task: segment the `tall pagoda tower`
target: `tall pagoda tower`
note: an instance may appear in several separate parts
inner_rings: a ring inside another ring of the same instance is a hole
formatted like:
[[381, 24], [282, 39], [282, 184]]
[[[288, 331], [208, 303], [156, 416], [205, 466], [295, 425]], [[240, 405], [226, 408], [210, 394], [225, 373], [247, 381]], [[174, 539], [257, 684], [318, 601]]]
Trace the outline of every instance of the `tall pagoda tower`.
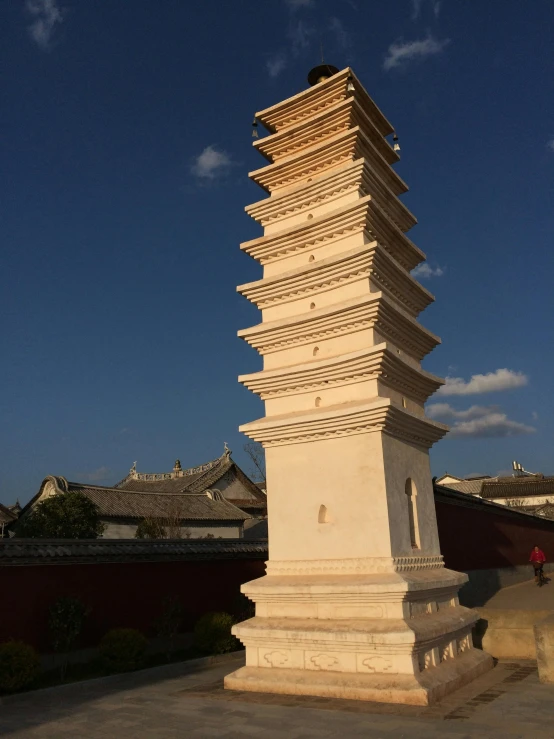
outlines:
[[243, 586], [243, 592], [256, 603], [256, 616], [233, 629], [246, 648], [246, 665], [225, 679], [229, 689], [327, 696], [417, 704], [429, 704], [490, 668], [492, 658], [473, 647], [471, 633], [477, 614], [459, 605], [457, 593], [467, 576], [445, 569], [440, 552], [428, 450], [448, 429], [424, 416], [424, 403], [443, 381], [420, 368], [420, 362], [440, 341], [416, 320], [434, 297], [409, 274], [426, 257], [405, 234], [417, 221], [398, 198], [408, 188], [392, 167], [400, 157], [386, 139], [394, 130], [352, 71], [323, 65], [309, 73], [310, 88], [255, 115], [270, 134], [253, 144], [269, 163], [249, 176], [270, 195], [245, 209], [264, 228], [264, 235], [240, 246], [263, 266], [263, 278], [237, 289], [261, 310], [262, 322], [238, 333], [263, 356], [263, 370], [239, 379], [265, 401], [265, 417], [240, 427], [249, 437], [262, 443], [266, 451], [269, 535], [267, 575]]

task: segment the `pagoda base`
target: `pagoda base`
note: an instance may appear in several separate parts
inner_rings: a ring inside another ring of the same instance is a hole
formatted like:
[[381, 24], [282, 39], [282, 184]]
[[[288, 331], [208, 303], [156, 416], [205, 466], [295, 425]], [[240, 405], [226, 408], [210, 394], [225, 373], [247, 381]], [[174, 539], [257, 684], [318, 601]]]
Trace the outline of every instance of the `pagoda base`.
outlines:
[[[492, 667], [492, 657], [472, 646], [472, 627], [478, 619], [477, 612], [459, 605], [457, 592], [468, 576], [444, 568], [438, 557], [372, 561], [371, 565], [382, 567], [386, 571], [348, 575], [269, 575], [244, 585], [242, 589], [256, 604], [256, 616], [233, 627], [233, 632], [246, 646], [246, 666], [225, 678], [227, 689], [320, 696], [419, 705], [428, 705], [466, 684]], [[326, 566], [362, 566], [364, 561], [334, 563], [327, 561]], [[268, 571], [283, 570], [283, 563], [269, 562]], [[428, 569], [401, 570], [426, 564]]]
[[295, 669], [244, 667], [225, 678], [225, 689], [277, 694], [300, 695], [414, 705], [429, 705], [435, 703], [448, 694], [464, 686], [493, 667], [492, 658], [486, 653], [472, 648], [457, 659], [444, 663], [417, 675], [356, 674], [325, 671], [312, 671]]

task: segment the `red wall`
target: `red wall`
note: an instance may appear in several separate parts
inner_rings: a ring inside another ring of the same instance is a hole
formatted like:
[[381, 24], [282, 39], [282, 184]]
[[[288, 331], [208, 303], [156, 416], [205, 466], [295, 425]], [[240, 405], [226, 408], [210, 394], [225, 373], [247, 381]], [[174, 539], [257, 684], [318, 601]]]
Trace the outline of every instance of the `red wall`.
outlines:
[[507, 515], [493, 507], [484, 506], [476, 508], [453, 504], [437, 498], [436, 509], [440, 543], [446, 566], [452, 569], [465, 571], [479, 569], [502, 568], [528, 564], [530, 553], [534, 545], [538, 545], [545, 553], [548, 562], [554, 561], [554, 521], [543, 520], [523, 515]]
[[80, 598], [91, 610], [80, 646], [94, 646], [109, 629], [119, 627], [131, 627], [139, 629], [148, 635], [154, 636], [154, 623], [163, 610], [162, 600], [167, 596], [177, 597], [183, 605], [184, 615], [183, 631], [190, 631], [199, 617], [206, 612], [214, 610], [233, 611], [241, 584], [265, 574], [265, 557], [259, 560], [245, 559], [230, 560], [145, 562], [126, 563], [4, 566], [0, 567], [0, 584], [2, 595], [2, 607], [0, 613], [0, 643], [12, 638], [27, 641], [42, 651], [48, 651], [48, 609], [59, 596], [72, 596]]
[[[133, 627], [154, 636], [154, 623], [161, 614], [165, 596], [178, 597], [183, 606], [184, 614], [183, 632], [191, 630], [196, 620], [206, 611], [219, 610], [233, 612], [241, 584], [264, 575], [267, 553], [261, 553], [259, 559], [218, 559], [195, 561], [175, 561], [84, 564], [0, 565], [0, 585], [2, 596], [2, 607], [0, 611], [0, 642], [13, 638], [27, 641], [43, 651], [48, 651], [48, 608], [60, 596], [77, 596], [92, 610], [80, 646], [95, 645], [107, 630], [117, 627]], [[554, 522], [506, 512], [487, 505], [458, 505], [455, 496], [436, 494], [436, 509], [441, 548], [447, 567], [462, 571], [511, 567], [527, 564], [531, 548], [537, 544], [544, 550], [548, 561], [554, 561]]]

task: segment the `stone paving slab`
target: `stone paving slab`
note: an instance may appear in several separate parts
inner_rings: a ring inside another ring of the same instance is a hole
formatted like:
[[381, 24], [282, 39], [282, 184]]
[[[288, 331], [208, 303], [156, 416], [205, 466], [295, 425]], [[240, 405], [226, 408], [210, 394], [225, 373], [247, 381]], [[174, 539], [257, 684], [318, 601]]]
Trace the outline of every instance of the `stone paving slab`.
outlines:
[[440, 739], [554, 739], [554, 687], [539, 684], [535, 662], [499, 662], [494, 669], [433, 707], [401, 706], [298, 696], [280, 696], [222, 690], [223, 676], [242, 665], [242, 657], [234, 657], [223, 664], [194, 669], [183, 664], [25, 694], [4, 699], [0, 707], [0, 736], [15, 739], [35, 737], [39, 739], [168, 739], [175, 737], [241, 739], [251, 737], [270, 739], [357, 739]]
[[552, 610], [554, 613], [554, 576], [550, 575], [546, 584], [540, 587], [532, 580], [506, 587], [501, 589], [489, 598], [480, 608], [510, 610], [524, 610], [528, 611], [539, 610]]

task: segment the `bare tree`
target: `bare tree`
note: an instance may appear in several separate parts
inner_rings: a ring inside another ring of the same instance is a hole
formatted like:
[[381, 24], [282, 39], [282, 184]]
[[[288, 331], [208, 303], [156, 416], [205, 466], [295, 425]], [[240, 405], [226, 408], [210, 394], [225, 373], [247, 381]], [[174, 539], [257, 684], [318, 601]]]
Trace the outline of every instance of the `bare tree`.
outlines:
[[244, 444], [244, 450], [248, 456], [252, 465], [249, 472], [255, 482], [260, 483], [265, 487], [266, 483], [266, 476], [265, 453], [262, 445], [258, 442], [251, 442]]
[[173, 539], [190, 538], [191, 534], [189, 529], [183, 528], [182, 524], [183, 520], [183, 503], [181, 499], [176, 496], [169, 504], [166, 518], [164, 520], [164, 526], [166, 534], [166, 538]]

